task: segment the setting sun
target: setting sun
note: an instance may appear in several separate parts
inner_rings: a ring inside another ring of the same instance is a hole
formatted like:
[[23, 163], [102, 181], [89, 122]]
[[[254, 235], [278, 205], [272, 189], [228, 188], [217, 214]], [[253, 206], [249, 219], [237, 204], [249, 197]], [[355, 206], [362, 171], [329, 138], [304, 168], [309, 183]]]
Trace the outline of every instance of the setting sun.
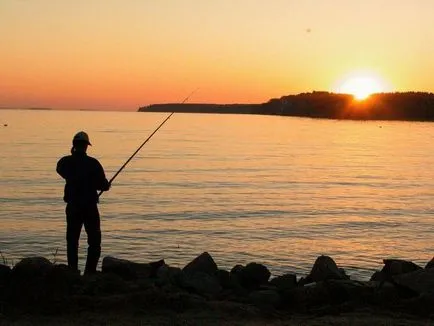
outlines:
[[370, 96], [371, 94], [376, 93], [385, 92], [386, 88], [384, 84], [378, 77], [370, 76], [362, 76], [352, 76], [345, 79], [341, 82], [337, 86], [335, 91], [339, 93], [351, 94], [358, 100], [363, 100]]

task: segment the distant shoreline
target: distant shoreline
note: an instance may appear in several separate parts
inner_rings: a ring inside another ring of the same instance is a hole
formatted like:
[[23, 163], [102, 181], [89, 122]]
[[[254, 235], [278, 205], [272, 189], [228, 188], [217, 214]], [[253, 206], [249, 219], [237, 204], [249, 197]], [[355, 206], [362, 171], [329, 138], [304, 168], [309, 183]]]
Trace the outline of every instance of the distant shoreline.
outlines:
[[21, 108], [14, 108], [4, 107], [0, 107], [0, 110], [56, 110], [52, 108], [38, 107]]
[[176, 103], [154, 104], [138, 108], [138, 112], [164, 112], [197, 113], [240, 114], [249, 114], [272, 115], [336, 119], [359, 120], [390, 120], [413, 121], [434, 121], [434, 94], [425, 92], [406, 92], [373, 94], [365, 100], [357, 100], [351, 95], [326, 92], [312, 92], [286, 96], [276, 99], [272, 99], [265, 103], [257, 104], [215, 104], [193, 103]]

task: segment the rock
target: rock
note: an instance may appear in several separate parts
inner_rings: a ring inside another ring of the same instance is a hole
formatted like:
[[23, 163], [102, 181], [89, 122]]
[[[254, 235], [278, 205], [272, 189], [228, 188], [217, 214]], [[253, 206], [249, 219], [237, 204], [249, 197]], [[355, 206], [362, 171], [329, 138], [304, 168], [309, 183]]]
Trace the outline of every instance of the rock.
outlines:
[[230, 270], [230, 277], [231, 281], [236, 283], [240, 288], [241, 286], [241, 284], [240, 279], [242, 271], [245, 267], [243, 265], [237, 264]]
[[204, 273], [210, 275], [214, 275], [217, 271], [218, 268], [212, 257], [206, 252], [203, 252], [202, 254], [197, 257], [192, 261], [185, 266], [182, 270], [184, 274]]
[[156, 271], [157, 283], [160, 285], [166, 284], [179, 285], [180, 283], [180, 279], [182, 272], [181, 268], [174, 267], [164, 264]]
[[295, 308], [299, 311], [303, 312], [315, 307], [326, 304], [330, 304], [330, 299], [329, 292], [327, 288], [324, 284], [324, 282], [320, 282], [318, 283], [311, 283], [305, 286], [299, 286], [293, 289], [282, 294], [282, 303], [289, 308]]
[[33, 278], [39, 276], [43, 276], [47, 274], [52, 269], [54, 265], [47, 259], [43, 257], [28, 257], [23, 259], [14, 266], [12, 270], [12, 277], [22, 277], [26, 278], [28, 277]]
[[380, 272], [385, 273], [386, 277], [388, 278], [393, 276], [408, 273], [421, 269], [423, 268], [419, 266], [410, 261], [403, 260], [397, 259], [385, 259], [383, 260], [384, 266]]
[[3, 302], [6, 295], [6, 288], [9, 283], [10, 283], [11, 269], [9, 266], [4, 265], [0, 264], [0, 317], [3, 310], [2, 305], [3, 307]]
[[239, 272], [235, 273], [241, 285], [249, 289], [257, 288], [261, 285], [267, 283], [271, 274], [267, 267], [261, 264], [255, 263], [253, 262], [248, 264], [243, 268]]
[[400, 292], [395, 285], [389, 282], [367, 281], [366, 285], [372, 293], [372, 297], [367, 299], [368, 303], [372, 304], [379, 307], [389, 307], [394, 305], [402, 300], [402, 296], [401, 296]]
[[370, 281], [381, 282], [383, 282], [387, 280], [386, 274], [380, 271], [375, 271], [373, 275], [371, 276]]
[[11, 268], [8, 266], [1, 264], [0, 265], [0, 288], [5, 285], [9, 282], [9, 280], [11, 273]]
[[426, 264], [425, 269], [427, 269], [434, 268], [434, 257]]
[[218, 279], [215, 277], [203, 272], [188, 273], [182, 272], [182, 276], [183, 275], [181, 284], [183, 288], [184, 288], [195, 293], [209, 297], [214, 297], [219, 294], [222, 289]]
[[394, 275], [393, 279], [399, 286], [404, 287], [411, 290], [415, 292], [419, 295], [424, 294], [434, 294], [434, 271], [433, 267], [428, 269], [419, 269], [415, 271], [403, 274]]
[[357, 281], [351, 280], [328, 280], [323, 283], [327, 289], [330, 299], [331, 303], [336, 304], [340, 304], [346, 302], [359, 302], [363, 303], [367, 301], [368, 298], [372, 296], [374, 289], [365, 283]]
[[275, 286], [276, 286], [277, 290], [280, 292], [291, 290], [297, 286], [297, 282], [296, 275], [294, 274], [286, 274], [273, 278], [269, 283]]
[[106, 273], [98, 272], [83, 277], [82, 281], [80, 285], [79, 294], [94, 296], [99, 296], [129, 293], [133, 292], [132, 290], [136, 287], [137, 289], [137, 281], [134, 283], [129, 283], [121, 276], [115, 273]]
[[339, 272], [340, 270], [341, 276], [344, 278], [342, 279], [346, 279], [349, 280], [350, 278], [349, 274], [348, 276], [344, 268], [338, 268]]
[[79, 273], [68, 268], [68, 266], [64, 264], [60, 264], [56, 265], [53, 265], [53, 267], [46, 275], [43, 281], [42, 281], [45, 285], [46, 291], [54, 298], [64, 297], [75, 292], [79, 286], [81, 281], [81, 278]]
[[261, 307], [272, 307], [277, 308], [280, 304], [281, 299], [279, 293], [275, 290], [269, 289], [267, 290], [260, 290], [252, 291], [249, 295], [249, 301], [254, 304]]
[[[403, 260], [395, 259], [383, 259], [384, 265], [381, 271], [376, 271], [371, 277], [370, 281], [376, 281], [380, 282], [379, 287], [381, 288], [385, 282], [389, 282], [396, 286], [400, 286], [394, 281], [394, 276], [409, 273], [418, 270], [423, 269], [417, 265], [412, 262]], [[401, 293], [406, 296], [411, 295], [411, 293], [405, 293], [407, 294]]]
[[314, 281], [311, 277], [312, 276], [308, 275], [305, 277], [301, 277], [297, 284], [297, 286], [302, 286], [307, 285], [315, 282]]
[[55, 286], [57, 279], [53, 277], [55, 265], [45, 258], [41, 257], [29, 257], [23, 259], [14, 266], [11, 272], [10, 282], [7, 286], [6, 302], [19, 310], [31, 312], [32, 310], [43, 311], [49, 311], [53, 300], [64, 296], [64, 288]]
[[137, 263], [129, 261], [130, 260], [121, 259], [109, 256], [105, 256], [102, 262], [102, 273], [113, 273], [121, 277], [126, 280], [134, 280], [140, 278], [146, 278], [150, 277], [153, 269], [150, 264], [142, 263]]
[[156, 277], [157, 275], [157, 273], [160, 267], [165, 266], [167, 266], [164, 260], [165, 259], [161, 259], [161, 260], [154, 262], [149, 263], [150, 269], [150, 276], [152, 277]]
[[219, 282], [223, 289], [230, 289], [234, 287], [234, 279], [235, 278], [231, 277], [231, 273], [225, 270], [218, 269], [215, 275], [216, 275], [217, 278]]
[[340, 305], [348, 303], [356, 304], [364, 304], [371, 299], [370, 297], [374, 291], [373, 287], [369, 287], [365, 283], [351, 280], [335, 280], [328, 280], [309, 284], [304, 286], [298, 286], [290, 290], [280, 292], [282, 305], [289, 309], [294, 308], [298, 311], [302, 311], [306, 312], [319, 307], [330, 305]]
[[413, 298], [405, 301], [405, 305], [402, 307], [402, 311], [416, 315], [429, 317], [433, 318], [432, 317], [434, 302], [434, 293], [425, 293]]
[[326, 280], [335, 279], [347, 279], [348, 277], [344, 274], [343, 274], [334, 261], [331, 257], [322, 255], [317, 258], [307, 279], [308, 279], [314, 282], [318, 282]]
[[231, 269], [230, 273], [233, 275], [235, 275], [240, 274], [240, 273], [244, 268], [244, 266], [242, 265], [238, 265], [240, 264], [236, 265]]

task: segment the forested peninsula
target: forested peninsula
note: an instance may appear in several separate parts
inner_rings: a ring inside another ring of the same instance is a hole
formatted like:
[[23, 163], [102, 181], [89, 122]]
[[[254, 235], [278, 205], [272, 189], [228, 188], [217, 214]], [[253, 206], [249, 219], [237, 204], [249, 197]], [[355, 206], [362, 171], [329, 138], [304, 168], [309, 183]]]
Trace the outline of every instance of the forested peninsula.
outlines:
[[366, 100], [356, 100], [353, 95], [318, 91], [284, 96], [278, 98], [270, 99], [267, 103], [253, 104], [220, 104], [180, 103], [154, 104], [139, 108], [138, 112], [172, 112], [197, 113], [253, 114], [274, 115], [338, 119], [367, 120], [397, 120], [420, 121], [434, 121], [434, 94], [426, 92], [401, 92], [372, 94]]

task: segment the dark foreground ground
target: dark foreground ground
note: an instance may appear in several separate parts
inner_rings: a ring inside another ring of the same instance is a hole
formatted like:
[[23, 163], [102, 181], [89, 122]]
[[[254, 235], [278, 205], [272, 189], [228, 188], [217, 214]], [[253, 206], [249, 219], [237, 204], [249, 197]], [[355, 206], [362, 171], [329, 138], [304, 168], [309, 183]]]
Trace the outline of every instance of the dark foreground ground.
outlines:
[[151, 314], [143, 315], [117, 314], [98, 314], [86, 312], [68, 316], [55, 317], [29, 316], [0, 317], [0, 325], [11, 326], [44, 325], [59, 325], [63, 326], [88, 325], [172, 325], [176, 326], [187, 325], [229, 325], [233, 326], [238, 325], [249, 325], [254, 326], [265, 325], [276, 326], [315, 325], [319, 326], [326, 325], [405, 325], [413, 326], [420, 325], [434, 325], [434, 319], [424, 318], [387, 312], [383, 312], [364, 310], [348, 313], [343, 313], [333, 316], [321, 316], [297, 314], [289, 316], [260, 316], [247, 312], [243, 315], [235, 315], [228, 312], [208, 311], [199, 311], [183, 313], [179, 313], [167, 311], [155, 312]]
[[424, 268], [409, 261], [385, 259], [383, 269], [374, 273], [369, 281], [352, 280], [329, 256], [319, 256], [308, 275], [300, 278], [290, 273], [271, 278], [267, 266], [253, 262], [245, 266], [236, 265], [229, 271], [219, 269], [210, 255], [206, 251], [182, 268], [167, 266], [163, 260], [149, 263], [138, 263], [106, 256], [102, 263], [102, 271], [89, 275], [81, 275], [64, 265], [55, 264], [42, 257], [25, 258], [12, 267], [0, 264], [0, 325], [231, 325], [434, 325], [434, 258]]

